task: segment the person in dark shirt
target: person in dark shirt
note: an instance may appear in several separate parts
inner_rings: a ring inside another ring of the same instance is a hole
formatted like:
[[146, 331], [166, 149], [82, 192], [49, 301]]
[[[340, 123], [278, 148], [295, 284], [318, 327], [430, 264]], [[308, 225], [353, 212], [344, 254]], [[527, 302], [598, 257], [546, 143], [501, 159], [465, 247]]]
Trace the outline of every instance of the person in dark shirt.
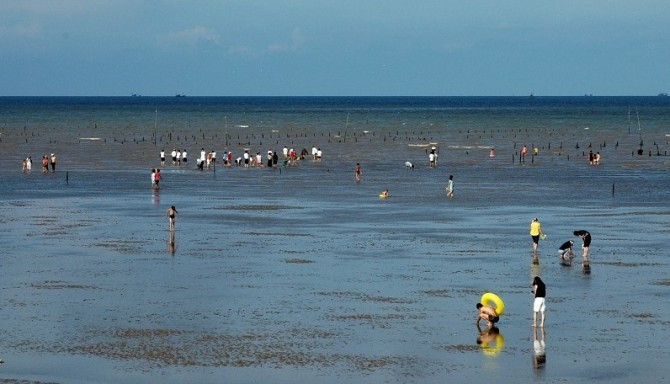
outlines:
[[589, 249], [591, 242], [591, 235], [588, 231], [584, 230], [577, 230], [573, 232], [574, 235], [579, 237], [582, 238], [583, 260], [584, 265], [588, 265], [589, 263]]
[[563, 261], [568, 261], [575, 256], [573, 250], [574, 241], [570, 240], [564, 243], [560, 246], [558, 251]]
[[541, 312], [542, 316], [541, 318], [540, 327], [544, 327], [545, 317], [545, 303], [546, 287], [544, 283], [539, 276], [535, 276], [532, 285], [532, 291], [535, 297], [533, 307], [534, 311], [533, 318], [533, 327], [537, 327], [537, 316], [538, 312]]

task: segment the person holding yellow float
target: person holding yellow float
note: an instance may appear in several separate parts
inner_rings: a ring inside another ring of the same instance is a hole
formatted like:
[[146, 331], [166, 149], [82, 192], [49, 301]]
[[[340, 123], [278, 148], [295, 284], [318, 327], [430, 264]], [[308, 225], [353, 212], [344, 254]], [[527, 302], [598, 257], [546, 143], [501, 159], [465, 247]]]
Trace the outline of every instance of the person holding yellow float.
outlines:
[[496, 312], [495, 308], [489, 305], [485, 305], [478, 303], [475, 305], [479, 312], [476, 321], [477, 327], [479, 327], [480, 322], [482, 319], [486, 321], [487, 327], [491, 327], [499, 321], [499, 317]]
[[386, 189], [380, 193], [379, 196], [381, 198], [386, 198], [389, 196], [389, 192], [388, 189]]
[[479, 303], [475, 304], [479, 312], [476, 320], [477, 328], [482, 319], [486, 321], [487, 327], [491, 327], [498, 322], [504, 311], [504, 303], [496, 294], [488, 292], [483, 295]]

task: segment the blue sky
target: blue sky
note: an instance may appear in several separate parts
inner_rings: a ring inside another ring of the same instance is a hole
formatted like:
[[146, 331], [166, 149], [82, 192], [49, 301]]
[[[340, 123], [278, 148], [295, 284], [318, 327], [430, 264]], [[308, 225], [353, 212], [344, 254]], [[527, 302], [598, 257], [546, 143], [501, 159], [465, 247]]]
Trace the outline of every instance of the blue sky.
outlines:
[[670, 91], [670, 0], [459, 0], [240, 0], [236, 1], [220, 0], [1, 0], [0, 5], [0, 96], [58, 95], [173, 95], [177, 93], [206, 96], [435, 95], [460, 96], [487, 95], [652, 95]]

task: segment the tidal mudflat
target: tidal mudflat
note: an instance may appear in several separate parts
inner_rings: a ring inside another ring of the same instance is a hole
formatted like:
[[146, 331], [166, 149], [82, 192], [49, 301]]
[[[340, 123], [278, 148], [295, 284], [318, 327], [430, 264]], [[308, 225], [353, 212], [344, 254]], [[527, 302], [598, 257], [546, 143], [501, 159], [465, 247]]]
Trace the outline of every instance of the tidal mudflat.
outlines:
[[[292, 138], [268, 129], [247, 139], [308, 147], [320, 137], [325, 159], [276, 169], [233, 167], [199, 172], [194, 166], [158, 165], [156, 145], [148, 140], [113, 140], [116, 131], [97, 128], [102, 141], [81, 141], [76, 138], [92, 136], [84, 129], [69, 136], [37, 135], [3, 131], [2, 153], [17, 153], [18, 163], [1, 165], [0, 236], [0, 359], [0, 380], [11, 383], [276, 382], [361, 383], [396, 382], [641, 382], [667, 380], [670, 278], [667, 258], [670, 210], [668, 162], [666, 156], [634, 156], [638, 136], [598, 128], [527, 128], [529, 133], [508, 127], [433, 130], [417, 141], [421, 127], [406, 133], [370, 122], [374, 127], [343, 136], [308, 128], [293, 128]], [[507, 304], [496, 343], [478, 344], [474, 306], [484, 292], [497, 292]], [[584, 274], [578, 259], [570, 268], [559, 264], [556, 248], [577, 229], [592, 232], [591, 274]], [[64, 154], [56, 173], [21, 173], [19, 154], [49, 148]], [[547, 323], [543, 332], [533, 330], [531, 280], [537, 274], [547, 283]], [[549, 237], [540, 243], [539, 265], [532, 264], [528, 224], [537, 216]], [[516, 157], [521, 133], [542, 141], [540, 155], [520, 165]], [[425, 148], [407, 144], [438, 142], [440, 158], [437, 168], [428, 168]], [[589, 140], [603, 152], [603, 164], [591, 167], [582, 152]], [[149, 169], [159, 166], [165, 175], [160, 190], [150, 188]], [[178, 210], [176, 230], [170, 233], [165, 212], [173, 204]], [[455, 175], [456, 195], [448, 200], [443, 189], [450, 173]], [[535, 359], [534, 337], [545, 340], [545, 360]], [[225, 147], [214, 127], [203, 133], [209, 142]], [[362, 182], [354, 182], [354, 163], [364, 164]], [[665, 144], [663, 130], [657, 129], [652, 140]], [[379, 191], [389, 188], [389, 199], [378, 199]], [[404, 168], [406, 159], [418, 164], [413, 171]], [[189, 148], [193, 160], [203, 142]], [[564, 145], [575, 136], [582, 147]], [[493, 145], [497, 157], [487, 157]]]

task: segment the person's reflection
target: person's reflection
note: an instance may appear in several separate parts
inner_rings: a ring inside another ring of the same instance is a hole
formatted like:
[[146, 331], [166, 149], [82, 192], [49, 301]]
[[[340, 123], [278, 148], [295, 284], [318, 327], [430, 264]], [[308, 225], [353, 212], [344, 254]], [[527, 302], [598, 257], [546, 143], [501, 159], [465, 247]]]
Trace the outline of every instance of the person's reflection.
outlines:
[[155, 188], [153, 189], [152, 190], [152, 203], [155, 205], [159, 205], [160, 203], [160, 189]]
[[477, 338], [477, 344], [481, 346], [483, 351], [486, 355], [493, 356], [498, 354], [504, 347], [504, 338], [499, 329], [494, 326], [482, 330], [478, 323], [477, 328], [479, 332], [479, 336]]
[[[543, 327], [539, 328], [535, 327], [533, 331], [533, 365], [536, 372], [541, 371], [544, 367], [546, 363], [546, 356], [545, 331]], [[538, 332], [541, 332], [541, 336], [538, 340]]]
[[175, 232], [176, 231], [169, 231], [168, 248], [169, 252], [172, 254], [174, 254], [176, 249]]
[[541, 274], [540, 275], [541, 268], [539, 264], [531, 264], [531, 279], [535, 277], [533, 276], [540, 276]]

